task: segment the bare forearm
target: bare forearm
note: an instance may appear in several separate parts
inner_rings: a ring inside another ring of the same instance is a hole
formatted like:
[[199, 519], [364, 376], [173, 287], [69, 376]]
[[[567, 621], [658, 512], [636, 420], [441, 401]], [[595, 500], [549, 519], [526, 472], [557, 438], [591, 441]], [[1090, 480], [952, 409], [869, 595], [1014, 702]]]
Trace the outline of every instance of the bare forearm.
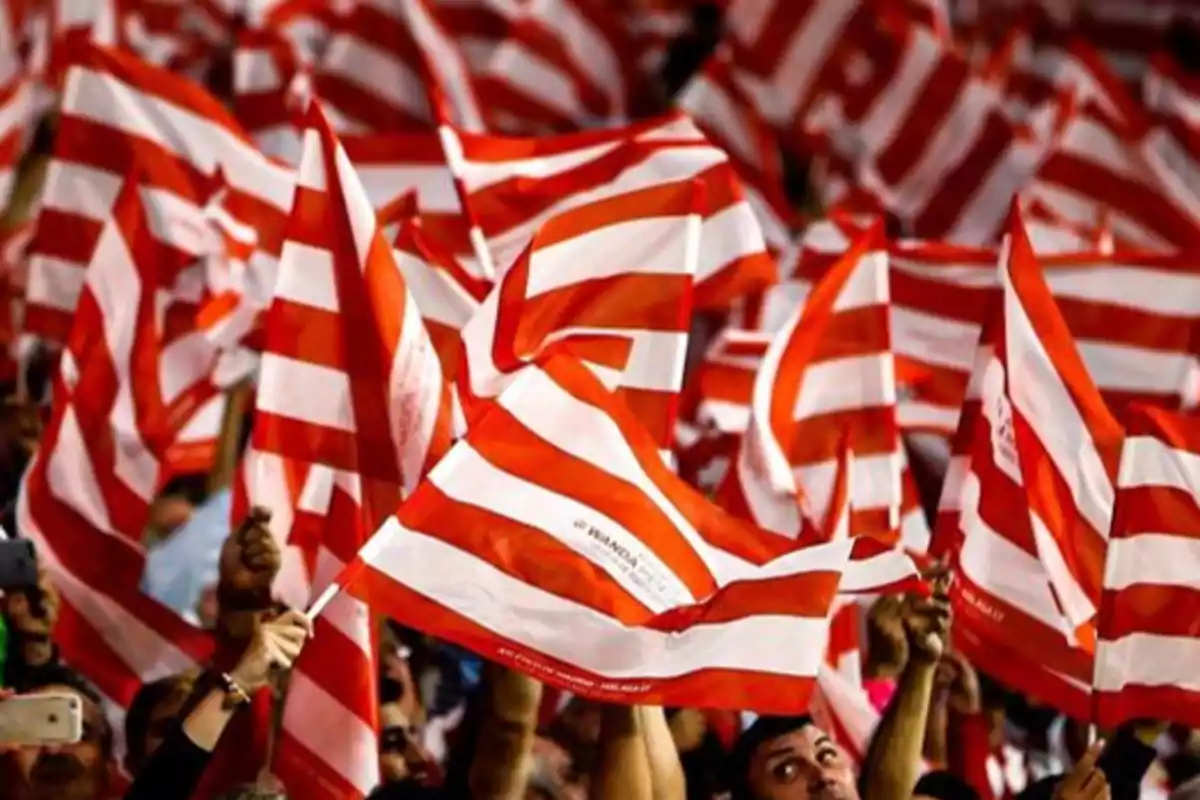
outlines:
[[485, 696], [485, 715], [480, 728], [475, 757], [470, 769], [469, 782], [472, 796], [494, 798], [498, 800], [518, 800], [523, 797], [531, 766], [531, 748], [536, 729], [537, 713], [541, 695], [541, 685], [529, 677], [490, 663], [486, 669]]
[[654, 800], [683, 800], [686, 795], [686, 785], [682, 766], [674, 740], [663, 709], [659, 707], [640, 707], [636, 710], [640, 720], [651, 777]]
[[933, 686], [935, 666], [921, 662], [911, 661], [901, 676], [897, 691], [873, 738], [865, 764], [863, 778], [864, 796], [876, 800], [908, 800], [919, 774], [928, 713]]
[[606, 706], [603, 711], [599, 755], [591, 780], [589, 793], [591, 800], [654, 800], [653, 781], [641, 716], [637, 708], [626, 706]]

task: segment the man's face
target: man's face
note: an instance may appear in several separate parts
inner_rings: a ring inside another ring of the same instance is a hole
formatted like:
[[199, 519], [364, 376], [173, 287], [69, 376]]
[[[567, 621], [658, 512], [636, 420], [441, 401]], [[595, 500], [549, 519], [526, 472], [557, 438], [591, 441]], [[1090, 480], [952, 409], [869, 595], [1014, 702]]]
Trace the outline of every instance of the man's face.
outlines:
[[756, 749], [750, 761], [749, 774], [750, 784], [756, 796], [768, 800], [858, 800], [854, 772], [846, 757], [829, 736], [812, 724], [765, 742]]
[[17, 748], [12, 755], [18, 779], [24, 784], [17, 796], [27, 800], [100, 800], [107, 789], [110, 769], [103, 746], [104, 721], [100, 707], [68, 686], [46, 686], [31, 693], [69, 693], [80, 697], [83, 710], [83, 738], [79, 743], [70, 745], [29, 746]]
[[380, 768], [384, 781], [390, 783], [409, 781], [422, 785], [436, 785], [441, 777], [435, 761], [421, 743], [420, 730], [409, 719], [398, 703], [388, 703], [380, 707], [381, 739]]

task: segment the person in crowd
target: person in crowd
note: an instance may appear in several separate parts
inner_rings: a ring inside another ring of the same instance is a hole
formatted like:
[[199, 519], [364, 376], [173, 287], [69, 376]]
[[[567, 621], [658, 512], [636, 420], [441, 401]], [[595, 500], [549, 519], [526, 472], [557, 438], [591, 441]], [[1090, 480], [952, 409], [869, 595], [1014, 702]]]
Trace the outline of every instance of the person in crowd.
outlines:
[[140, 773], [146, 761], [157, 749], [182, 715], [196, 689], [197, 682], [201, 676], [199, 670], [192, 670], [145, 684], [136, 696], [126, 712], [125, 723], [126, 746], [125, 767], [130, 776]]
[[944, 652], [950, 616], [946, 576], [938, 576], [932, 597], [907, 597], [897, 611], [904, 633], [905, 665], [897, 680], [896, 690], [874, 735], [862, 775], [856, 777], [851, 762], [828, 731], [822, 731], [809, 716], [758, 718], [738, 740], [731, 755], [729, 777], [733, 800], [859, 800], [860, 796], [876, 800], [908, 800], [917, 781], [936, 668]]
[[277, 618], [262, 622], [254, 629], [249, 646], [233, 669], [218, 675], [204, 687], [204, 694], [182, 720], [167, 733], [160, 745], [146, 761], [125, 796], [125, 800], [154, 800], [189, 797], [198, 786], [219, 741], [236, 714], [248, 708], [255, 692], [268, 686], [278, 673], [290, 669], [313, 630], [311, 623], [301, 612], [289, 611]]
[[83, 677], [69, 667], [56, 663], [51, 663], [26, 674], [23, 681], [9, 685], [20, 694], [71, 694], [80, 699], [83, 718], [82, 739], [71, 745], [0, 746], [0, 800], [112, 800], [111, 790], [115, 785], [116, 765], [114, 761], [112, 730], [106, 717], [100, 695]]
[[380, 772], [384, 783], [411, 783], [423, 786], [439, 785], [441, 777], [437, 764], [422, 743], [422, 730], [413, 713], [416, 706], [404, 703], [411, 696], [412, 688], [390, 678], [385, 678], [380, 683]]

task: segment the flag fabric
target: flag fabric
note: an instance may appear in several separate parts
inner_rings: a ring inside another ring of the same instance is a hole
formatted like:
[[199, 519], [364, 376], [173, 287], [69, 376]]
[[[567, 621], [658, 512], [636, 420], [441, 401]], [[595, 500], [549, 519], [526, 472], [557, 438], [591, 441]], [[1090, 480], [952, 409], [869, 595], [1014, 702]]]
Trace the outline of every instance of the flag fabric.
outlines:
[[903, 555], [852, 562], [852, 541], [799, 550], [729, 518], [674, 477], [633, 415], [584, 364], [560, 352], [527, 367], [362, 551], [338, 583], [399, 620], [576, 694], [623, 703], [757, 709], [781, 713], [801, 711], [826, 648], [829, 606], [840, 587], [866, 590], [910, 579], [916, 572]]
[[957, 530], [937, 532], [955, 537], [957, 581], [955, 587], [956, 643], [973, 663], [1023, 692], [1056, 699], [1056, 706], [1081, 719], [1088, 715], [1099, 594], [1123, 431], [1108, 411], [1084, 368], [1016, 215], [1000, 268], [1003, 296], [994, 327], [985, 340], [993, 345], [981, 353], [972, 382], [978, 381], [979, 411], [962, 420], [961, 434], [970, 444], [961, 479], [948, 476], [942, 499], [958, 496]]
[[1190, 611], [1195, 605], [1195, 535], [1200, 493], [1200, 429], [1196, 417], [1142, 406], [1130, 417], [1118, 480], [1116, 508], [1108, 549], [1094, 673], [1094, 721], [1108, 728], [1138, 718], [1168, 719], [1186, 724], [1200, 718], [1200, 698], [1194, 674], [1196, 631], [1186, 621], [1193, 618]]
[[[896, 387], [889, 329], [888, 261], [880, 224], [863, 234], [815, 288], [804, 305], [774, 339], [755, 378], [750, 425], [719, 496], [728, 510], [782, 536], [799, 537], [806, 519], [825, 521], [832, 507], [840, 441], [848, 437], [855, 465], [855, 479], [850, 488], [851, 530], [855, 535], [869, 534], [888, 539], [901, 535], [902, 475], [904, 469], [896, 409]], [[920, 539], [927, 540], [927, 533], [913, 532]]]
[[612, 371], [621, 396], [663, 448], [669, 445], [677, 410], [687, 346], [693, 286], [699, 254], [703, 191], [691, 182], [682, 181], [628, 193], [562, 212], [542, 224], [530, 245], [463, 330], [458, 382], [470, 418], [483, 406], [478, 402], [498, 396], [522, 365], [549, 347], [567, 347], [584, 359]]
[[[302, 800], [350, 800], [367, 797], [380, 782], [379, 754], [378, 646], [373, 615], [366, 603], [343, 592], [333, 599], [314, 620], [314, 642], [302, 652], [291, 673], [274, 755], [273, 771], [288, 788], [289, 796]], [[318, 537], [311, 543], [315, 552], [314, 591], [304, 605], [309, 606], [354, 557], [367, 540], [357, 476], [343, 471], [331, 472], [332, 482], [325, 507], [318, 516]]]
[[480, 78], [480, 90], [488, 99], [491, 127], [506, 133], [529, 135], [563, 132], [626, 123], [640, 111], [639, 94], [645, 85], [638, 72], [638, 48], [614, 6], [601, 0], [532, 0], [518, 4], [502, 40], [496, 45]]
[[142, 684], [207, 663], [212, 651], [211, 637], [139, 590], [146, 556], [142, 541], [151, 503], [165, 478], [165, 455], [178, 433], [178, 421], [166, 413], [159, 370], [161, 330], [155, 320], [156, 292], [163, 273], [176, 258], [154, 237], [134, 179], [123, 181], [110, 217], [99, 234], [93, 259], [86, 269], [78, 306], [53, 387], [54, 406], [38, 452], [23, 481], [17, 504], [18, 532], [36, 543], [39, 561], [49, 570], [62, 597], [62, 609], [54, 633], [64, 660], [74, 665], [100, 689], [117, 715], [127, 707]]
[[427, 469], [445, 452], [451, 436], [451, 393], [421, 317], [350, 162], [316, 102], [308, 110], [304, 154], [297, 175], [298, 185], [280, 262], [274, 300], [267, 318], [264, 351], [258, 390], [254, 447], [294, 459], [353, 473], [368, 482], [363, 497], [371, 527], [390, 512], [402, 490], [410, 492]]
[[253, 264], [273, 277], [283, 226], [294, 188], [294, 177], [257, 151], [231, 116], [214, 97], [189, 80], [145, 64], [129, 54], [87, 44], [74, 52], [72, 66], [66, 76], [54, 152], [47, 170], [30, 258], [26, 327], [29, 334], [54, 344], [65, 341], [83, 280], [83, 272], [122, 181], [131, 171], [139, 175], [155, 232], [164, 241], [198, 259], [214, 242], [202, 210], [220, 185], [219, 172], [226, 184], [225, 209], [235, 218], [259, 234]]

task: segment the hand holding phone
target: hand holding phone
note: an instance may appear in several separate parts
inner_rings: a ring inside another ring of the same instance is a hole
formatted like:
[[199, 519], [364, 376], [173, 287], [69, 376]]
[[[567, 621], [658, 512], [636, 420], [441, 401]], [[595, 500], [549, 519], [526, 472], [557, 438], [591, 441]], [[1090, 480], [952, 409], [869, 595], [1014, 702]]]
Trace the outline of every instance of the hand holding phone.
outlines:
[[46, 693], [44, 694], [15, 695], [0, 699], [0, 746], [31, 746], [78, 743], [82, 739], [83, 717], [82, 701], [78, 696], [70, 693]]

